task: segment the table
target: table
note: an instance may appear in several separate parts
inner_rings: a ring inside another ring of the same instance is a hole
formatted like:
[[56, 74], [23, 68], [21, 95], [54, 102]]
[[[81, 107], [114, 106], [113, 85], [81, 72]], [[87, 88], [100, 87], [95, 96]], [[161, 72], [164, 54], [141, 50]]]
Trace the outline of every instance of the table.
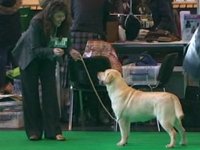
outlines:
[[29, 7], [33, 10], [41, 10], [42, 9], [39, 5], [39, 0], [22, 0], [22, 7]]
[[178, 65], [182, 65], [183, 55], [184, 54], [187, 43], [187, 42], [182, 41], [168, 42], [153, 42], [135, 41], [127, 41], [125, 42], [118, 42], [112, 43], [112, 44], [116, 51], [119, 56], [130, 55], [139, 54], [146, 51], [150, 54], [155, 58], [156, 58], [160, 61], [167, 53], [176, 52], [180, 53], [179, 54], [179, 57], [177, 63]]
[[156, 59], [158, 63], [162, 63], [162, 60], [166, 54], [174, 52], [178, 52], [178, 57], [176, 66], [175, 66], [173, 75], [170, 80], [167, 86], [168, 86], [167, 89], [168, 91], [174, 93], [180, 97], [180, 98], [184, 98], [185, 93], [185, 89], [187, 85], [186, 76], [186, 75], [182, 67], [183, 57], [185, 50], [186, 50], [187, 42], [180, 41], [172, 42], [152, 42], [152, 43], [137, 41], [128, 41], [124, 42], [120, 42], [112, 43], [112, 44], [116, 51], [120, 59], [126, 56], [136, 55], [142, 53], [146, 51], [154, 58]]
[[112, 44], [113, 46], [117, 51], [117, 53], [122, 54], [131, 54], [143, 51], [159, 51], [163, 50], [164, 51], [170, 52], [177, 51], [175, 52], [182, 51], [187, 44], [188, 43], [183, 41], [167, 42], [153, 42], [135, 41], [127, 41], [125, 42], [116, 42]]

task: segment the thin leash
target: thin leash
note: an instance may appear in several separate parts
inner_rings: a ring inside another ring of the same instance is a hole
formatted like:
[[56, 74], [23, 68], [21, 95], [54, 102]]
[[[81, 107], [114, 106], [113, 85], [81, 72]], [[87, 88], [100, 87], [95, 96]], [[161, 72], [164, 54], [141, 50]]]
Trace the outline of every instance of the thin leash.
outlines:
[[112, 119], [116, 122], [117, 122], [117, 119], [111, 115], [111, 114], [107, 109], [103, 103], [95, 87], [90, 75], [86, 65], [84, 61], [82, 56], [80, 56], [80, 59], [83, 64], [84, 67], [90, 82], [95, 93], [99, 101], [103, 108]]

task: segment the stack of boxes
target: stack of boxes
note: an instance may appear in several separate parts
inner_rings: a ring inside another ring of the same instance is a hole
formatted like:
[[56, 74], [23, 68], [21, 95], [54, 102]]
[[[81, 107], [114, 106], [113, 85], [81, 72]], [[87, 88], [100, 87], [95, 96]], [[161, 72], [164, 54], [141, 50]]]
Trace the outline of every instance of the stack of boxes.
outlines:
[[0, 102], [0, 128], [22, 128], [24, 125], [23, 117], [22, 106], [22, 101], [4, 101]]
[[20, 79], [16, 79], [18, 78], [14, 79], [13, 80], [13, 90], [11, 94], [4, 95], [0, 95], [2, 96], [0, 99], [0, 128], [21, 128], [24, 126], [22, 104], [21, 87], [21, 83]]

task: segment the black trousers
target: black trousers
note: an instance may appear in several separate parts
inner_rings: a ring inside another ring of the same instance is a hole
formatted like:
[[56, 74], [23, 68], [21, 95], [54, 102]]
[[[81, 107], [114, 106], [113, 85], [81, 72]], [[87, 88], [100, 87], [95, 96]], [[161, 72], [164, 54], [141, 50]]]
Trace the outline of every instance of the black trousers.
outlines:
[[7, 50], [4, 48], [0, 48], [0, 90], [2, 89], [5, 84], [6, 71], [7, 57]]
[[[57, 95], [56, 87], [55, 72], [55, 68], [56, 64], [55, 61], [48, 59], [35, 59], [35, 60], [30, 63], [30, 64], [25, 70], [21, 70], [22, 87], [23, 105], [24, 114], [25, 128], [27, 136], [29, 137], [34, 134], [40, 137], [42, 137], [44, 131], [45, 138], [55, 138], [56, 134], [61, 134], [59, 109]], [[41, 89], [39, 91], [39, 80], [41, 85]], [[40, 101], [40, 93], [42, 98]]]
[[11, 49], [12, 50], [14, 46], [12, 45], [11, 45], [4, 47], [0, 47], [0, 90], [3, 89], [6, 84], [7, 84], [8, 80], [7, 79], [9, 78], [6, 78], [6, 73], [7, 69], [11, 69], [10, 68], [6, 68], [7, 66], [9, 67], [13, 66], [11, 67], [13, 68], [17, 66], [15, 61], [14, 61], [13, 57], [11, 53]]

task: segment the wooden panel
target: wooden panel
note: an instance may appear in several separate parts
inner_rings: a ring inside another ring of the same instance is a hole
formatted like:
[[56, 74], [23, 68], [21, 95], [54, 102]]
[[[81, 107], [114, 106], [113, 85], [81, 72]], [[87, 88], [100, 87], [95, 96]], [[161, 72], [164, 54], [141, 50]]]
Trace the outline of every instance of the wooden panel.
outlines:
[[197, 8], [197, 3], [195, 2], [175, 2], [174, 0], [173, 4], [173, 8]]
[[31, 7], [31, 9], [37, 10], [42, 8], [39, 6], [39, 0], [22, 0], [22, 7]]

